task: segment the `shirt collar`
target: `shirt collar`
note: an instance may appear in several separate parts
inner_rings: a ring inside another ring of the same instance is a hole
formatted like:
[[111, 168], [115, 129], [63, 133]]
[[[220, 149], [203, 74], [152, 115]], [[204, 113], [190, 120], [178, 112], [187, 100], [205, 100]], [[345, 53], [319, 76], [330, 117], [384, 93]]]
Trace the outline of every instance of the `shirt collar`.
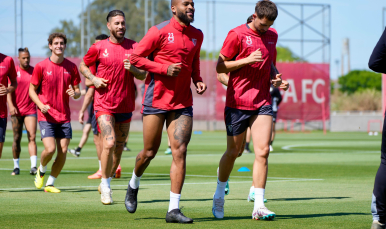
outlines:
[[183, 27], [176, 19], [175, 20], [173, 16], [170, 20], [170, 22], [174, 28], [181, 32], [188, 29], [190, 26], [191, 25], [187, 26], [184, 25]]

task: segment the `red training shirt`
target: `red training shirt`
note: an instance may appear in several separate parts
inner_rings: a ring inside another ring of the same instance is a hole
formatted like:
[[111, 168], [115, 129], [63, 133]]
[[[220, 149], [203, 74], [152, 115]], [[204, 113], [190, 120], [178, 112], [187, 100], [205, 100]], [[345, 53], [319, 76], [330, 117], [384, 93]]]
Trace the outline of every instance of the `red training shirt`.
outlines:
[[131, 113], [135, 108], [135, 93], [133, 89], [134, 81], [134, 77], [132, 73], [125, 69], [123, 60], [128, 58], [132, 53], [137, 44], [135, 41], [125, 38], [124, 41], [118, 44], [112, 42], [108, 39], [97, 42], [92, 45], [83, 59], [86, 65], [90, 67], [99, 62], [97, 70], [96, 76], [108, 80], [106, 88], [95, 88], [94, 101], [94, 110], [112, 113]]
[[[15, 115], [17, 116], [25, 116], [33, 114], [37, 113], [36, 109], [36, 105], [29, 96], [29, 90], [31, 78], [33, 73], [34, 67], [30, 66], [27, 70], [23, 70], [20, 66], [16, 66], [17, 77], [17, 81], [18, 85], [15, 91], [11, 95], [13, 104], [19, 113]], [[9, 83], [10, 85], [10, 80]]]
[[69, 96], [66, 92], [71, 84], [73, 88], [81, 82], [77, 66], [72, 62], [66, 59], [64, 59], [62, 63], [58, 64], [54, 63], [48, 58], [36, 64], [31, 80], [32, 85], [39, 86], [37, 93], [40, 100], [43, 104], [51, 106], [47, 113], [43, 114], [38, 108], [38, 121], [46, 121], [52, 123], [66, 123], [71, 121], [71, 114], [69, 106]]
[[278, 35], [275, 29], [271, 28], [265, 33], [261, 35], [249, 28], [248, 24], [244, 24], [233, 29], [229, 32], [221, 50], [221, 54], [228, 58], [237, 60], [246, 58], [253, 52], [260, 48], [264, 62], [258, 62], [254, 64], [248, 65], [234, 71], [230, 72], [229, 82], [227, 90], [226, 105], [228, 107], [244, 110], [258, 110], [262, 105], [271, 105], [270, 86], [270, 77], [271, 63], [276, 63], [276, 46]]
[[[3, 54], [0, 53], [0, 84], [4, 85], [6, 88], [8, 85], [8, 78], [11, 82], [11, 79], [15, 80], [16, 78], [16, 72], [14, 62], [12, 58]], [[7, 95], [3, 95], [5, 96], [0, 96], [0, 118], [7, 118], [7, 104], [6, 106], [7, 100]]]
[[[202, 81], [200, 74], [200, 51], [203, 40], [203, 33], [191, 25], [187, 26], [181, 26], [173, 17], [171, 19], [162, 23], [152, 27], [141, 41], [130, 57], [130, 63], [140, 69], [148, 71], [150, 76], [147, 77], [145, 83], [145, 91], [143, 99], [143, 105], [165, 110], [174, 110], [189, 107], [193, 105], [192, 91], [190, 90], [191, 78], [194, 83]], [[168, 66], [175, 63], [181, 63], [181, 71], [177, 77], [173, 77], [167, 76]]]

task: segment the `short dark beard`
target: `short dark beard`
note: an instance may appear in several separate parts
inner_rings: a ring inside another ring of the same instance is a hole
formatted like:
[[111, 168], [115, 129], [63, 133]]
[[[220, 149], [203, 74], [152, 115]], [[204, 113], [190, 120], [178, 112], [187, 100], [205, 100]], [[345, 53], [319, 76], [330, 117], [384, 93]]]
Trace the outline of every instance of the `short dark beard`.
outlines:
[[113, 30], [111, 32], [114, 37], [117, 41], [121, 41], [123, 38], [124, 40], [125, 30], [122, 37], [118, 37], [117, 33]]
[[186, 25], [190, 25], [190, 23], [194, 22], [194, 12], [192, 12], [193, 14], [193, 18], [191, 19], [188, 17], [186, 13], [180, 12], [177, 8], [177, 14], [176, 16]]

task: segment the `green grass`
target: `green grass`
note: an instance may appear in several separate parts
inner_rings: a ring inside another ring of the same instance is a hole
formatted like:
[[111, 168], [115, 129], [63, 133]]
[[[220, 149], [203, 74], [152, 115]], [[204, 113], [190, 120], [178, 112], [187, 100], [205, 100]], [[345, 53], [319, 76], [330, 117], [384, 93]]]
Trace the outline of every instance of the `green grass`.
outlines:
[[[164, 219], [168, 207], [170, 186], [169, 171], [172, 158], [163, 154], [166, 147], [166, 139], [164, 138], [158, 155], [152, 162], [141, 180], [138, 208], [136, 214], [130, 214], [125, 210], [124, 199], [127, 185], [133, 169], [135, 157], [142, 147], [142, 133], [137, 132], [131, 133], [129, 143], [132, 152], [124, 152], [121, 164], [123, 169], [122, 179], [112, 180], [114, 205], [105, 206], [100, 203], [100, 196], [96, 190], [100, 181], [87, 179], [88, 175], [94, 173], [98, 166], [95, 149], [90, 138], [79, 159], [69, 155], [63, 171], [54, 184], [63, 191], [59, 194], [51, 194], [34, 188], [33, 176], [29, 175], [30, 162], [27, 147], [26, 135], [23, 136], [21, 160], [21, 176], [10, 176], [13, 167], [11, 145], [12, 133], [8, 131], [0, 166], [0, 228], [126, 228], [130, 227], [169, 228], [191, 227], [212, 228], [369, 228], [372, 221], [370, 207], [374, 178], [380, 162], [380, 150], [381, 136], [369, 136], [365, 133], [329, 133], [325, 136], [322, 132], [302, 133], [278, 133], [274, 145], [274, 152], [270, 155], [268, 181], [266, 189], [267, 207], [278, 215], [274, 221], [252, 221], [251, 216], [253, 204], [246, 201], [251, 183], [251, 172], [236, 172], [240, 167], [245, 166], [251, 169], [254, 158], [254, 154], [247, 154], [237, 159], [230, 180], [230, 195], [226, 196], [224, 220], [214, 220], [211, 210], [213, 193], [216, 187], [216, 170], [220, 159], [226, 147], [225, 142], [226, 136], [225, 132], [204, 132], [200, 135], [193, 135], [188, 150], [187, 175], [180, 204], [183, 208], [184, 214], [194, 219], [194, 225], [174, 225], [166, 224]], [[82, 132], [74, 132], [74, 137], [69, 147], [76, 147]], [[42, 149], [41, 136], [37, 136], [39, 156]]]

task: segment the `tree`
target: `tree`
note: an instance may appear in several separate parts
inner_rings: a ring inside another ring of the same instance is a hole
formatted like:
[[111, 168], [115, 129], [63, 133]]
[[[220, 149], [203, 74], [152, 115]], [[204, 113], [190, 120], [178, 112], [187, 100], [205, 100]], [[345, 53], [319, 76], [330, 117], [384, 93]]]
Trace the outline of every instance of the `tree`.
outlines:
[[374, 89], [378, 91], [382, 91], [382, 81], [381, 74], [365, 70], [354, 70], [345, 75], [340, 77], [338, 81], [338, 82], [340, 86], [340, 91], [345, 92], [349, 94], [351, 94], [357, 91], [362, 91], [368, 89]]
[[[145, 34], [144, 27], [144, 0], [95, 0], [90, 5], [90, 14], [91, 30], [89, 35], [91, 36], [91, 43], [93, 43], [95, 37], [102, 33], [109, 35], [109, 32], [106, 26], [106, 17], [111, 10], [117, 9], [122, 11], [125, 13], [126, 21], [126, 32], [125, 37], [133, 40], [139, 42]], [[60, 22], [60, 26], [51, 30], [51, 33], [56, 32], [62, 32], [66, 34], [69, 43], [67, 44], [66, 53], [67, 56], [80, 56], [81, 52], [80, 46], [81, 40], [81, 32], [80, 25], [76, 25], [70, 20], [68, 21], [64, 20]], [[148, 8], [149, 16], [150, 18], [151, 6], [151, 2], [155, 2], [154, 11], [154, 19], [155, 25], [171, 18], [170, 5], [169, 1], [158, 0], [154, 1], [148, 1]], [[86, 32], [87, 27], [87, 9], [83, 14]], [[84, 53], [86, 53], [89, 47], [85, 47]], [[151, 27], [150, 22], [147, 28]], [[51, 54], [49, 50], [47, 54]], [[86, 38], [85, 43], [86, 45]]]

